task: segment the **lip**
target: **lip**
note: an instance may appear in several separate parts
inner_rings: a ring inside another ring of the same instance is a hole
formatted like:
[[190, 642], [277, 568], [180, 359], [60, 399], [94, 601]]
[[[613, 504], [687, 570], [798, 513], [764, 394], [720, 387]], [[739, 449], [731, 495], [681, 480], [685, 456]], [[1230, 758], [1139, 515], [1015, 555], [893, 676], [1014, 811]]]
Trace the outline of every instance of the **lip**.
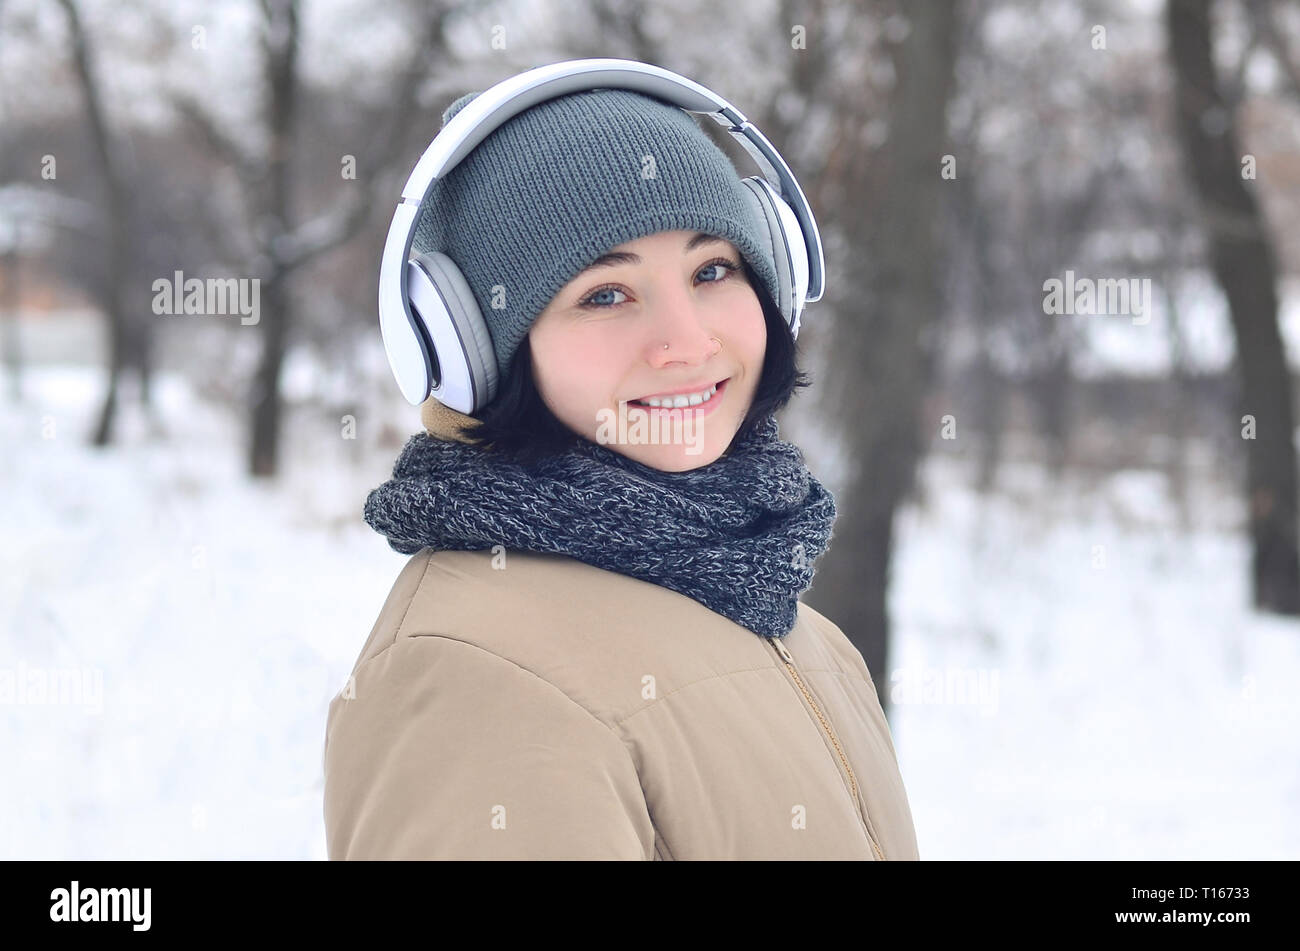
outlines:
[[716, 383], [721, 387], [722, 384], [731, 378], [727, 378], [724, 380], [706, 381], [692, 386], [688, 386], [672, 391], [665, 391], [634, 398], [635, 399], [663, 398], [672, 396], [702, 392], [710, 388]]
[[[697, 418], [706, 416], [712, 413], [722, 401], [730, 381], [729, 377], [717, 383], [717, 389], [709, 400], [699, 404], [680, 407], [655, 407], [645, 406], [628, 401], [627, 405], [629, 409], [633, 409], [652, 414], [658, 413], [663, 414], [693, 412]], [[700, 392], [712, 384], [708, 384], [697, 389], [680, 391], [686, 393]], [[664, 394], [665, 396], [678, 394]]]

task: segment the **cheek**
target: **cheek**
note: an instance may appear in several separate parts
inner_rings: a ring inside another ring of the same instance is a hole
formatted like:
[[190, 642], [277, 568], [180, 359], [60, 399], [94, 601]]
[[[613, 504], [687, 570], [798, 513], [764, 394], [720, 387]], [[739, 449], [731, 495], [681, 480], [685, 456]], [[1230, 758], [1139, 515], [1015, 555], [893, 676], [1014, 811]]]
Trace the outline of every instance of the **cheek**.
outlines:
[[765, 354], [767, 333], [766, 325], [761, 306], [757, 298], [750, 294], [742, 306], [733, 311], [733, 318], [731, 326], [732, 339], [742, 359], [753, 366], [761, 367]]
[[535, 377], [547, 394], [560, 403], [580, 401], [594, 393], [604, 394], [615, 374], [618, 364], [616, 356], [622, 346], [612, 334], [599, 332], [599, 328], [575, 326], [529, 334], [534, 359]]
[[563, 344], [562, 336], [549, 328], [537, 323], [529, 333], [529, 341], [535, 385], [544, 402], [555, 412], [564, 398], [564, 381], [572, 378], [573, 369], [570, 363], [570, 352]]
[[580, 328], [580, 332], [571, 333], [566, 345], [570, 353], [571, 361], [574, 365], [583, 369], [583, 377], [594, 379], [623, 359], [628, 349], [628, 345], [612, 321]]

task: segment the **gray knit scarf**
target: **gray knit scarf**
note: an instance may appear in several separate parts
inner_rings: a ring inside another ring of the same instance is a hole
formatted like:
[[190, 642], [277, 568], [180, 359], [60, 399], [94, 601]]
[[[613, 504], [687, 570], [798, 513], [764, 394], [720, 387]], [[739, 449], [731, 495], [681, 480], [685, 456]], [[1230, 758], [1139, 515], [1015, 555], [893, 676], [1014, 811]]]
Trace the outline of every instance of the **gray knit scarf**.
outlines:
[[364, 518], [399, 553], [413, 554], [421, 550], [483, 550], [495, 546], [560, 555], [675, 590], [761, 636], [784, 636], [794, 627], [798, 596], [812, 584], [815, 560], [828, 548], [836, 513], [834, 498], [809, 471], [797, 446], [779, 439], [776, 418], [770, 415], [710, 465], [682, 472], [668, 472], [647, 466], [588, 439], [530, 465], [509, 461], [476, 445], [438, 438], [427, 432], [412, 436], [399, 456], [390, 479], [367, 495]]

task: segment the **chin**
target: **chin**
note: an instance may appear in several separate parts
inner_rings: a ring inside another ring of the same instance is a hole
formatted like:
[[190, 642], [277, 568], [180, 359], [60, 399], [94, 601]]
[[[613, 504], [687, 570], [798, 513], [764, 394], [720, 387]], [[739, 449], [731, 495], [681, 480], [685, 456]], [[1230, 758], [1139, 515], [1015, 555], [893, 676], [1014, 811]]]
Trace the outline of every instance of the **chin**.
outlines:
[[[606, 414], [603, 442], [601, 428], [586, 435], [587, 439], [651, 468], [667, 472], [682, 472], [704, 467], [724, 456], [744, 418], [729, 419], [722, 416], [704, 421], [699, 421], [700, 427], [691, 433], [690, 438], [666, 423], [661, 424], [663, 428], [649, 430], [641, 428], [640, 435], [646, 441], [637, 441], [632, 422], [627, 422], [627, 429], [618, 431], [625, 441], [612, 440], [614, 420], [624, 420], [615, 409], [602, 408], [597, 415]], [[675, 436], [669, 441], [662, 441], [670, 431]]]
[[706, 440], [698, 453], [687, 452], [688, 447], [684, 445], [642, 446], [632, 446], [622, 447], [624, 454], [648, 466], [667, 472], [679, 472], [692, 470], [708, 465], [720, 457], [725, 449], [716, 447]]

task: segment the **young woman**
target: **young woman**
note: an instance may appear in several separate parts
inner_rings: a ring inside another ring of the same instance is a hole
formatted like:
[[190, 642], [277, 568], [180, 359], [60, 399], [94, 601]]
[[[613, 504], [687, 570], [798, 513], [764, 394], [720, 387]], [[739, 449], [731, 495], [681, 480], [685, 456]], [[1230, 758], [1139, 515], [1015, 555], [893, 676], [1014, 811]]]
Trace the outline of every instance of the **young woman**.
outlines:
[[[420, 224], [418, 245], [441, 250], [460, 267], [485, 319], [503, 376], [493, 403], [471, 416], [429, 399], [421, 406], [425, 431], [409, 440], [389, 479], [367, 499], [366, 519], [407, 560], [344, 687], [330, 704], [324, 759], [327, 847], [331, 859], [918, 859], [912, 819], [889, 730], [863, 658], [834, 623], [798, 600], [830, 540], [836, 505], [792, 444], [779, 440], [775, 414], [806, 381], [795, 365], [795, 341], [778, 305], [774, 254], [731, 163], [683, 110], [635, 91], [599, 88], [535, 104], [489, 134], [443, 183]], [[471, 93], [448, 108], [443, 125], [475, 96]]]

